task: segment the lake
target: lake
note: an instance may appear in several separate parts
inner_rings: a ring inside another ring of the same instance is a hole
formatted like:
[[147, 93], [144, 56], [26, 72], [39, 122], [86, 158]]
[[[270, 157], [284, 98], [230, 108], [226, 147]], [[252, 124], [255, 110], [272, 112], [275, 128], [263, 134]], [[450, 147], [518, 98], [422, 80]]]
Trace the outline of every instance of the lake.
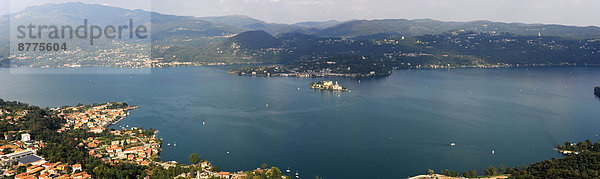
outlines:
[[[598, 140], [600, 129], [600, 100], [593, 95], [593, 87], [599, 85], [600, 68], [570, 67], [426, 70], [397, 70], [390, 77], [371, 79], [316, 78], [283, 78], [245, 77], [227, 74], [225, 69], [213, 67], [181, 67], [175, 68], [152, 69], [151, 74], [11, 74], [8, 69], [0, 69], [0, 98], [49, 107], [119, 101], [142, 107], [112, 127], [133, 126], [158, 129], [164, 145], [161, 157], [163, 161], [175, 160], [187, 164], [189, 153], [197, 153], [226, 171], [252, 170], [264, 163], [299, 172], [301, 178], [313, 178], [317, 175], [327, 178], [400, 178], [427, 173], [428, 169], [481, 170], [490, 165], [521, 166], [537, 161], [561, 157], [553, 147], [566, 141]], [[326, 92], [309, 89], [308, 83], [324, 79], [338, 81], [352, 92]], [[103, 68], [84, 69], [98, 72]], [[450, 146], [453, 141], [457, 146]]]

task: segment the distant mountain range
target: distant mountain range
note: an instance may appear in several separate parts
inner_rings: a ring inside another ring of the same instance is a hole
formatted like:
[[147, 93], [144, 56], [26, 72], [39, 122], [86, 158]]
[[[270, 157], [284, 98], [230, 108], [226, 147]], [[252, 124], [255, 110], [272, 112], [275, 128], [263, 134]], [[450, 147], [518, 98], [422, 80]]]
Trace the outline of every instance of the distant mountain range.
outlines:
[[[353, 37], [380, 34], [389, 34], [411, 36], [430, 34], [438, 34], [454, 30], [462, 30], [478, 32], [506, 32], [521, 35], [536, 35], [540, 33], [545, 36], [556, 36], [574, 38], [600, 38], [600, 27], [591, 26], [587, 27], [556, 25], [508, 23], [485, 21], [459, 22], [447, 22], [428, 19], [409, 20], [403, 19], [361, 20], [354, 20], [343, 22], [334, 20], [322, 22], [301, 22], [293, 24], [284, 24], [270, 23], [246, 16], [238, 15], [211, 17], [199, 17], [167, 15], [158, 13], [152, 13], [153, 34], [172, 33], [177, 28], [188, 29], [180, 31], [195, 31], [189, 35], [209, 36], [255, 30], [262, 30], [274, 35], [290, 32], [301, 32], [322, 37]], [[12, 15], [24, 20], [35, 21], [41, 20], [56, 23], [80, 23], [84, 17], [97, 24], [117, 24], [123, 19], [131, 19], [143, 21], [147, 20], [143, 10], [132, 10], [109, 6], [71, 2], [73, 3], [51, 4], [30, 7]], [[8, 25], [7, 16], [0, 16], [0, 26]]]
[[[211, 48], [222, 48], [226, 45], [239, 45], [243, 48], [253, 49], [268, 47], [278, 48], [283, 41], [290, 43], [290, 38], [334, 38], [377, 39], [402, 36], [413, 37], [427, 35], [440, 35], [454, 31], [460, 31], [493, 34], [509, 33], [519, 36], [551, 36], [576, 40], [600, 38], [600, 27], [591, 26], [585, 27], [558, 25], [507, 23], [486, 21], [458, 22], [446, 22], [428, 19], [409, 20], [401, 19], [365, 20], [311, 22], [303, 22], [292, 24], [283, 24], [271, 23], [245, 16], [238, 15], [214, 17], [200, 17], [168, 15], [159, 13], [151, 13], [152, 37], [153, 45], [161, 47], [153, 50], [153, 56], [166, 58], [170, 60], [199, 59], [193, 55], [201, 55], [208, 51], [220, 51]], [[84, 16], [91, 22], [101, 25], [110, 24], [122, 24], [125, 20], [132, 19], [142, 22], [150, 21], [147, 11], [139, 10], [131, 10], [108, 6], [94, 4], [76, 3], [64, 3], [60, 4], [50, 4], [27, 8], [22, 11], [11, 15], [24, 22], [33, 22], [40, 21], [60, 23], [80, 24]], [[6, 56], [9, 30], [8, 16], [0, 16], [0, 56]], [[294, 43], [308, 43], [304, 41], [294, 41]]]

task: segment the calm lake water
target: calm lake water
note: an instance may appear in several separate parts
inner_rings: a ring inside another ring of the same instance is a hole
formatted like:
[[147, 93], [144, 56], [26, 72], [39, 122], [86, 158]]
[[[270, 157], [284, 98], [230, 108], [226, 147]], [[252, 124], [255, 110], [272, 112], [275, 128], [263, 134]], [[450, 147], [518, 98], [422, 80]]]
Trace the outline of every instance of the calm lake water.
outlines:
[[[427, 169], [442, 170], [484, 169], [488, 164], [497, 165], [518, 166], [559, 156], [553, 147], [566, 141], [597, 140], [600, 132], [600, 100], [593, 96], [593, 86], [600, 85], [600, 68], [532, 68], [425, 70], [398, 70], [390, 77], [373, 79], [336, 79], [352, 91], [341, 93], [314, 91], [307, 86], [310, 82], [320, 80], [315, 78], [281, 78], [243, 77], [226, 74], [224, 69], [208, 67], [185, 67], [178, 68], [153, 69], [151, 74], [127, 75], [67, 75], [35, 75], [11, 74], [8, 69], [0, 69], [0, 98], [25, 102], [35, 105], [52, 107], [70, 105], [121, 101], [142, 107], [114, 126], [134, 126], [157, 129], [164, 142], [161, 158], [165, 161], [176, 160], [187, 164], [189, 153], [198, 153], [224, 170], [233, 171], [254, 169], [264, 163], [278, 166], [284, 171], [289, 167], [293, 173], [298, 170], [301, 178], [313, 178], [317, 175], [327, 178], [401, 178], [426, 173]], [[456, 146], [449, 146], [454, 141]]]

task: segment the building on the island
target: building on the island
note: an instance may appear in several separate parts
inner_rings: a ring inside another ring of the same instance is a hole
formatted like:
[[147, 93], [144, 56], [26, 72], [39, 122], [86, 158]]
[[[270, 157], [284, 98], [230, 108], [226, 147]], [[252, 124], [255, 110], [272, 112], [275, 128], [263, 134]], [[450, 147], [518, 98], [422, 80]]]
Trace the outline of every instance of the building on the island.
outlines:
[[345, 90], [343, 86], [341, 85], [336, 81], [335, 80], [335, 84], [333, 81], [319, 81], [321, 82], [311, 84], [311, 88], [321, 89], [323, 90], [327, 89], [328, 90], [343, 91]]
[[336, 81], [334, 85], [331, 85], [331, 88], [334, 90], [343, 90], [343, 87], [340, 85], [339, 85], [337, 81]]
[[24, 142], [32, 140], [31, 139], [30, 134], [26, 133], [22, 134], [21, 135], [21, 141], [25, 141]]

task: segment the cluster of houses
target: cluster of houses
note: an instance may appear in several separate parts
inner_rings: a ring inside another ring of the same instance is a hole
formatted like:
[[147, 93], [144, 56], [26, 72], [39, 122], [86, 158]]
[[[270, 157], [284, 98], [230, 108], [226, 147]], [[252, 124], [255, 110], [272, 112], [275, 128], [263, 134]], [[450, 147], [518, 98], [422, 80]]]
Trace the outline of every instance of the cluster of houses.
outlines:
[[24, 110], [16, 112], [11, 112], [7, 110], [1, 109], [0, 110], [0, 121], [5, 120], [6, 120], [11, 124], [15, 124], [19, 121], [18, 120], [25, 116], [28, 112], [27, 110]]
[[130, 106], [121, 108], [116, 108], [112, 107], [117, 103], [104, 103], [106, 104], [97, 105], [92, 107], [88, 106], [66, 107], [68, 108], [56, 109], [59, 111], [58, 116], [63, 118], [67, 121], [62, 128], [57, 131], [62, 132], [73, 129], [86, 129], [90, 132], [97, 133], [102, 133], [108, 125], [115, 123], [124, 118], [128, 115], [127, 111], [133, 109], [138, 108], [134, 106]]
[[86, 172], [84, 172], [81, 164], [76, 164], [72, 165], [64, 164], [60, 162], [55, 163], [45, 162], [46, 163], [32, 165], [26, 168], [26, 172], [15, 175], [15, 171], [11, 170], [4, 172], [4, 176], [11, 177], [9, 176], [14, 176], [15, 179], [85, 179], [92, 178], [92, 176]]
[[[84, 146], [88, 151], [90, 155], [97, 157], [112, 165], [124, 162], [141, 165], [149, 165], [152, 161], [152, 159], [159, 156], [160, 148], [160, 141], [155, 138], [155, 134], [148, 136], [144, 135], [144, 130], [134, 127], [130, 129], [112, 130], [109, 132], [117, 138], [109, 138], [105, 136], [99, 137], [90, 137], [86, 139], [75, 139], [80, 141], [79, 146]], [[115, 123], [129, 115], [127, 111], [138, 108], [134, 106], [118, 105], [121, 103], [106, 103], [93, 106], [84, 106], [70, 107], [58, 109], [58, 116], [64, 118], [68, 122], [57, 132], [64, 132], [70, 130], [83, 129], [93, 133], [101, 133], [105, 131], [107, 126]]]
[[111, 131], [112, 134], [119, 137], [118, 139], [109, 139], [98, 137], [97, 138], [91, 137], [81, 141], [80, 146], [84, 146], [89, 150], [89, 154], [96, 157], [101, 158], [106, 162], [114, 165], [121, 162], [128, 162], [133, 164], [148, 165], [152, 162], [152, 159], [159, 156], [160, 148], [160, 141], [155, 138], [155, 136], [145, 136], [142, 129], [138, 129], [134, 127], [130, 130], [124, 129]]
[[4, 145], [0, 146], [0, 165], [4, 168], [2, 169], [10, 168], [16, 164], [21, 165], [26, 165], [32, 163], [43, 161], [43, 158], [35, 155], [38, 149], [44, 147], [44, 143], [37, 141], [31, 139], [31, 135], [27, 133], [20, 133], [21, 140], [12, 140], [15, 131], [9, 131], [4, 134], [5, 140], [3, 141]]
[[[0, 165], [1, 167], [0, 172], [3, 177], [12, 177], [16, 179], [25, 179], [68, 178], [91, 178], [91, 175], [83, 172], [81, 164], [67, 165], [69, 164], [55, 163], [49, 163], [42, 157], [37, 155], [37, 150], [44, 147], [44, 143], [39, 141], [32, 140], [30, 133], [20, 133], [20, 140], [8, 140], [9, 138], [13, 138], [15, 131], [9, 131], [4, 134], [5, 140], [1, 141], [5, 144], [0, 147]], [[17, 172], [18, 167], [26, 167], [26, 171]], [[70, 172], [66, 169], [70, 167], [71, 168]]]
[[[236, 179], [243, 179], [247, 178], [249, 174], [252, 175], [258, 176], [263, 174], [267, 174], [267, 175], [274, 171], [271, 170], [273, 169], [268, 168], [262, 169], [264, 168], [257, 168], [251, 171], [247, 171], [229, 172], [225, 171], [213, 172], [211, 163], [207, 162], [208, 161], [204, 161], [199, 164], [201, 167], [203, 169], [201, 173], [197, 173], [196, 175], [193, 175], [193, 173], [183, 173], [176, 177], [176, 178], [180, 177], [185, 178], [210, 179], [213, 178]], [[285, 176], [280, 177], [283, 179], [290, 177]], [[167, 168], [169, 167], [165, 167], [163, 164], [163, 167]]]

